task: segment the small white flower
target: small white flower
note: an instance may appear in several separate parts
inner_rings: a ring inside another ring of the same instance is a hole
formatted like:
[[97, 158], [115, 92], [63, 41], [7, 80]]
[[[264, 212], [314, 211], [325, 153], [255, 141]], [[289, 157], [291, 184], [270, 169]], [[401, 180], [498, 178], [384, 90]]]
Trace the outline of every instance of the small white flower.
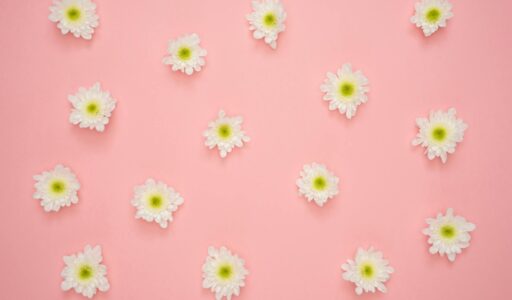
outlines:
[[456, 110], [452, 108], [446, 112], [440, 111], [431, 112], [429, 118], [417, 118], [416, 123], [420, 130], [412, 142], [412, 145], [420, 145], [426, 149], [425, 152], [430, 160], [434, 159], [436, 157], [440, 157], [443, 163], [447, 162], [447, 155], [455, 152], [457, 143], [462, 142], [466, 128], [469, 126], [463, 122], [463, 120], [456, 118]]
[[252, 32], [254, 29], [253, 36], [256, 39], [264, 39], [265, 43], [271, 46], [272, 49], [276, 49], [277, 45], [277, 41], [279, 33], [285, 31], [285, 25], [286, 13], [282, 5], [279, 0], [265, 0], [261, 1], [252, 1], [253, 12], [247, 15], [246, 17], [250, 24], [249, 28]]
[[80, 185], [74, 173], [70, 169], [59, 164], [55, 166], [53, 170], [46, 171], [33, 177], [36, 182], [35, 187], [36, 191], [32, 198], [41, 200], [41, 205], [46, 212], [55, 211], [55, 212], [59, 211], [61, 207], [69, 206], [78, 203], [78, 197], [77, 193], [80, 187]]
[[450, 262], [455, 261], [456, 255], [461, 253], [462, 249], [469, 247], [471, 238], [470, 234], [476, 227], [475, 225], [467, 221], [462, 216], [453, 216], [453, 208], [448, 208], [445, 216], [440, 212], [435, 219], [429, 217], [426, 221], [429, 226], [423, 230], [423, 233], [429, 237], [428, 242], [431, 246], [428, 251], [432, 254], [439, 253], [442, 257], [446, 254]]
[[420, 0], [422, 1], [415, 4], [415, 15], [410, 18], [411, 22], [415, 24], [417, 27], [421, 27], [425, 36], [430, 36], [439, 29], [439, 27], [446, 27], [446, 21], [452, 17], [453, 17], [452, 9], [452, 5], [446, 0]]
[[87, 40], [91, 39], [95, 29], [98, 25], [99, 16], [96, 13], [96, 4], [89, 0], [53, 0], [53, 4], [49, 9], [50, 11], [49, 20], [53, 22], [58, 23], [57, 27], [61, 30], [62, 34], [66, 34], [70, 32], [77, 38], [81, 37]]
[[360, 70], [353, 72], [350, 64], [344, 64], [341, 69], [337, 69], [337, 75], [330, 72], [327, 73], [327, 78], [321, 86], [321, 91], [325, 93], [323, 99], [329, 102], [329, 110], [339, 110], [340, 113], [345, 114], [348, 119], [351, 119], [356, 114], [357, 108], [360, 104], [367, 102], [367, 96], [366, 94], [369, 90], [368, 85], [368, 80]]
[[209, 123], [208, 128], [202, 135], [206, 138], [205, 145], [211, 149], [217, 147], [222, 158], [224, 158], [231, 152], [234, 147], [242, 147], [244, 142], [250, 141], [250, 139], [241, 128], [243, 122], [243, 118], [239, 116], [232, 117], [228, 117], [223, 110], [219, 110], [218, 117], [215, 121]]
[[231, 299], [233, 295], [238, 296], [240, 292], [240, 288], [245, 285], [244, 279], [248, 274], [248, 272], [244, 266], [244, 260], [233, 254], [227, 248], [223, 247], [217, 249], [213, 247], [208, 247], [208, 255], [202, 268], [203, 274], [203, 288], [209, 289], [215, 293], [216, 300], [220, 300], [225, 297], [229, 300]]
[[339, 193], [338, 188], [339, 178], [337, 177], [322, 164], [313, 163], [308, 165], [304, 165], [303, 169], [300, 173], [300, 178], [295, 182], [299, 189], [299, 193], [307, 198], [308, 201], [314, 201], [318, 206], [322, 206], [330, 199]]
[[194, 33], [195, 34], [185, 35], [169, 42], [168, 49], [169, 55], [163, 58], [163, 63], [166, 65], [171, 65], [174, 72], [178, 70], [189, 75], [193, 74], [194, 71], [198, 72], [205, 65], [205, 61], [204, 57], [207, 55], [207, 51], [200, 47], [200, 39], [198, 35]]
[[75, 95], [69, 95], [68, 99], [72, 104], [73, 108], [69, 117], [69, 122], [75, 125], [78, 124], [80, 128], [85, 128], [94, 129], [100, 132], [104, 131], [105, 125], [109, 123], [109, 119], [116, 105], [116, 101], [113, 99], [108, 91], [102, 91], [101, 88], [100, 83], [95, 83], [92, 87], [88, 89], [81, 87]]
[[184, 198], [171, 187], [162, 182], [157, 182], [152, 179], [147, 179], [144, 185], [134, 187], [134, 197], [131, 202], [133, 206], [137, 209], [136, 215], [136, 219], [141, 218], [148, 222], [157, 222], [162, 228], [166, 228], [168, 226], [168, 222], [172, 222], [173, 218], [172, 213], [176, 211], [180, 205], [184, 204]]
[[101, 248], [99, 245], [93, 248], [89, 245], [86, 245], [83, 252], [81, 252], [68, 256], [63, 257], [66, 266], [61, 273], [63, 280], [61, 284], [61, 289], [65, 291], [72, 289], [77, 293], [89, 298], [92, 298], [96, 293], [97, 289], [103, 292], [109, 291], [110, 285], [107, 278], [107, 269], [105, 265], [101, 264], [103, 258]]
[[343, 279], [352, 282], [356, 285], [355, 291], [357, 295], [361, 295], [364, 292], [370, 292], [374, 293], [376, 289], [386, 294], [387, 289], [384, 283], [390, 278], [390, 274], [394, 272], [394, 270], [383, 257], [382, 253], [370, 247], [368, 250], [358, 248], [356, 256], [354, 261], [350, 259], [340, 267], [345, 271], [343, 274]]

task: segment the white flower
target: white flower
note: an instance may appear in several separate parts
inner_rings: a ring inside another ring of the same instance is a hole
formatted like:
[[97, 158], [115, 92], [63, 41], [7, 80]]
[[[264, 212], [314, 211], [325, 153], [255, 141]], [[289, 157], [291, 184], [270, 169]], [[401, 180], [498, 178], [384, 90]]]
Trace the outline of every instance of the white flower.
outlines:
[[80, 128], [85, 128], [94, 129], [100, 132], [104, 131], [105, 125], [109, 123], [109, 119], [116, 105], [116, 101], [113, 99], [108, 91], [102, 91], [101, 88], [100, 83], [95, 83], [92, 87], [88, 89], [81, 87], [75, 95], [68, 96], [68, 100], [72, 103], [73, 108], [70, 114], [69, 119], [70, 123], [75, 125], [78, 124]]
[[219, 110], [218, 117], [215, 121], [209, 123], [208, 128], [202, 135], [206, 138], [205, 145], [211, 149], [217, 147], [219, 150], [221, 158], [225, 158], [229, 152], [230, 153], [235, 146], [242, 147], [244, 142], [250, 141], [250, 138], [243, 132], [241, 127], [243, 122], [243, 118], [239, 116], [232, 117], [228, 117], [223, 110]]
[[322, 164], [313, 163], [308, 165], [304, 165], [303, 169], [300, 173], [300, 178], [295, 182], [299, 189], [299, 194], [303, 195], [310, 201], [314, 200], [318, 206], [322, 206], [330, 199], [338, 194], [338, 188], [339, 178], [337, 177]]
[[200, 39], [198, 35], [194, 33], [195, 34], [185, 35], [169, 42], [168, 49], [169, 55], [163, 58], [163, 63], [166, 65], [171, 65], [174, 72], [178, 70], [190, 76], [194, 71], [198, 72], [205, 65], [205, 61], [204, 57], [207, 55], [207, 51], [200, 47]]
[[249, 29], [254, 31], [252, 36], [256, 39], [260, 39], [264, 38], [265, 43], [271, 46], [271, 48], [276, 49], [277, 45], [278, 34], [284, 31], [285, 27], [284, 23], [286, 18], [286, 13], [282, 5], [279, 0], [264, 0], [262, 1], [252, 1], [253, 12], [247, 15], [246, 17], [250, 24]]
[[134, 197], [131, 202], [134, 207], [137, 208], [136, 217], [137, 219], [141, 218], [148, 222], [157, 222], [162, 228], [166, 228], [168, 226], [168, 222], [172, 222], [173, 218], [172, 213], [176, 211], [180, 205], [184, 204], [184, 198], [171, 187], [162, 182], [157, 182], [152, 179], [147, 179], [144, 185], [134, 187]]
[[360, 70], [353, 72], [350, 64], [344, 64], [341, 69], [337, 69], [337, 75], [330, 72], [327, 73], [327, 78], [321, 86], [321, 91], [325, 93], [323, 99], [329, 101], [329, 110], [334, 110], [338, 109], [340, 113], [345, 114], [348, 119], [351, 119], [356, 114], [357, 108], [359, 105], [367, 101], [367, 96], [366, 94], [369, 90], [368, 85], [368, 80]]
[[445, 216], [440, 212], [435, 219], [429, 217], [426, 221], [429, 226], [423, 230], [423, 233], [429, 237], [428, 242], [431, 246], [428, 251], [432, 254], [439, 253], [442, 257], [446, 254], [450, 262], [455, 261], [456, 255], [461, 253], [462, 249], [469, 247], [471, 238], [470, 234], [476, 227], [475, 225], [467, 221], [462, 216], [453, 216], [453, 208], [448, 208]]
[[440, 111], [431, 112], [429, 118], [417, 118], [416, 123], [420, 130], [412, 142], [412, 145], [420, 145], [426, 149], [425, 152], [430, 160], [434, 159], [436, 157], [440, 157], [443, 163], [445, 163], [447, 159], [447, 153], [451, 154], [455, 152], [456, 148], [456, 144], [462, 142], [466, 128], [469, 126], [463, 122], [463, 120], [456, 118], [456, 110], [452, 108], [446, 112]]
[[355, 259], [355, 261], [349, 259], [346, 263], [341, 266], [342, 270], [344, 270], [343, 279], [352, 282], [356, 285], [355, 291], [357, 295], [361, 295], [364, 292], [370, 292], [374, 293], [377, 289], [384, 293], [388, 291], [384, 283], [390, 278], [390, 274], [394, 272], [393, 268], [389, 266], [388, 261], [384, 259], [382, 253], [370, 247], [368, 250], [358, 248]]
[[430, 36], [439, 29], [439, 27], [446, 27], [446, 21], [451, 18], [453, 14], [451, 10], [453, 5], [446, 0], [420, 0], [422, 1], [415, 4], [415, 15], [411, 17], [410, 21], [418, 26], [416, 27], [421, 27], [425, 36]]
[[59, 211], [61, 207], [67, 206], [78, 203], [78, 198], [77, 193], [80, 187], [80, 185], [74, 173], [70, 169], [59, 164], [55, 166], [53, 170], [46, 171], [33, 177], [36, 182], [35, 187], [36, 191], [32, 198], [41, 200], [41, 205], [46, 212], [55, 211]]
[[227, 248], [223, 247], [217, 249], [213, 247], [208, 247], [208, 255], [202, 268], [203, 274], [203, 288], [209, 289], [215, 293], [216, 300], [220, 300], [225, 297], [230, 300], [233, 295], [239, 296], [240, 288], [245, 285], [244, 279], [248, 274], [248, 272], [244, 266], [244, 260], [233, 254]]
[[53, 22], [58, 23], [57, 27], [61, 30], [62, 34], [66, 34], [70, 32], [77, 38], [81, 37], [88, 40], [91, 39], [95, 29], [98, 25], [99, 18], [96, 14], [96, 4], [89, 0], [53, 0], [53, 4], [49, 9], [50, 11], [49, 20]]
[[89, 298], [93, 297], [98, 289], [103, 292], [109, 291], [110, 286], [107, 277], [107, 269], [105, 265], [101, 264], [103, 258], [101, 248], [99, 245], [93, 248], [89, 245], [86, 245], [83, 252], [63, 257], [66, 266], [61, 273], [63, 280], [61, 284], [61, 289], [65, 291], [72, 289], [77, 293]]

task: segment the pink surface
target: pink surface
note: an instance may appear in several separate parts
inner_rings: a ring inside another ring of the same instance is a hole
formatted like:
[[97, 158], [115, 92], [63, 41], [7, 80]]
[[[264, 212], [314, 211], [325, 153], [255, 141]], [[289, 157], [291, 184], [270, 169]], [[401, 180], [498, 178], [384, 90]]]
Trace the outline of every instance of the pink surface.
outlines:
[[[225, 245], [244, 258], [250, 274], [239, 299], [356, 299], [352, 285], [341, 278], [340, 265], [355, 253], [356, 247], [372, 245], [381, 250], [396, 270], [388, 284], [387, 295], [365, 295], [359, 299], [504, 299], [512, 276], [512, 250], [510, 133], [512, 129], [510, 93], [512, 29], [511, 1], [454, 0], [454, 17], [446, 27], [427, 39], [410, 21], [415, 1], [283, 0], [288, 16], [286, 31], [279, 37], [277, 52], [260, 41], [253, 40], [244, 16], [250, 11], [250, 1], [172, 1], [97, 1], [100, 25], [91, 42], [64, 35], [47, 18], [50, 1], [0, 1], [0, 65], [0, 105], [1, 219], [0, 284], [3, 299], [83, 299], [77, 293], [60, 291], [62, 256], [81, 250], [85, 244], [102, 244], [111, 290], [94, 299], [214, 299], [213, 294], [201, 288], [201, 268], [209, 246]], [[465, 140], [444, 166], [438, 161], [428, 161], [420, 149], [409, 145], [416, 132], [415, 117], [426, 116], [431, 109], [445, 109], [453, 106], [469, 125]], [[452, 265], [444, 258], [429, 255], [426, 237], [421, 234], [424, 219], [450, 207], [477, 225], [471, 245]], [[370, 81], [369, 102], [361, 107], [353, 121], [328, 110], [319, 88], [327, 71], [333, 71], [347, 61], [363, 71]], [[186, 201], [167, 230], [134, 218], [135, 210], [130, 204], [132, 188], [150, 177], [165, 181], [182, 194]], [[72, 167], [82, 184], [79, 204], [56, 213], [44, 213], [37, 200], [32, 199], [34, 175], [59, 163]], [[70, 107], [66, 96], [97, 81], [119, 101], [105, 133], [83, 130], [68, 123]], [[245, 118], [244, 127], [252, 141], [223, 160], [203, 145], [202, 133], [221, 108]], [[294, 183], [304, 163], [323, 162], [341, 178], [340, 195], [321, 208], [299, 197]], [[208, 53], [205, 70], [190, 77], [172, 71], [161, 63], [169, 39], [192, 31], [199, 34]]]

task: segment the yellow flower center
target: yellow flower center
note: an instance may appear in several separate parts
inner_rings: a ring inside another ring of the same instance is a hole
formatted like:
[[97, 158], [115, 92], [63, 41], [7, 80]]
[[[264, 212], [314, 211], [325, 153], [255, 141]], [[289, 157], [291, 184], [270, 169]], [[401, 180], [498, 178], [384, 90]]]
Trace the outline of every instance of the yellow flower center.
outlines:
[[437, 142], [442, 142], [446, 139], [448, 134], [447, 130], [444, 126], [440, 126], [440, 125], [433, 128], [431, 134], [433, 140]]
[[228, 124], [220, 124], [222, 125], [218, 126], [217, 133], [218, 131], [218, 136], [223, 139], [228, 139], [232, 134], [232, 129], [230, 125]]
[[313, 188], [318, 191], [322, 191], [326, 189], [327, 187], [327, 182], [326, 178], [322, 176], [319, 176], [313, 179]]
[[440, 9], [436, 7], [433, 7], [428, 10], [427, 10], [425, 14], [425, 18], [429, 23], [433, 24], [439, 21], [441, 17], [442, 13]]
[[80, 20], [81, 16], [81, 11], [78, 7], [74, 6], [70, 6], [66, 11], [66, 15], [68, 20], [74, 22]]
[[367, 279], [371, 279], [375, 275], [375, 271], [374, 266], [370, 263], [365, 263], [360, 266], [360, 274], [362, 278]]
[[65, 181], [58, 179], [54, 179], [50, 184], [50, 189], [53, 194], [57, 196], [62, 195], [66, 190], [66, 185]]
[[178, 50], [177, 54], [178, 58], [183, 61], [186, 61], [190, 59], [192, 55], [192, 52], [190, 48], [186, 47], [182, 47]]
[[453, 225], [448, 224], [443, 226], [440, 229], [440, 235], [445, 239], [451, 240], [451, 239], [455, 238], [457, 234], [457, 230], [456, 229]]
[[275, 28], [273, 27], [277, 26], [277, 19], [276, 15], [272, 12], [267, 12], [263, 17], [263, 23], [266, 27], [271, 28]]
[[89, 115], [91, 117], [97, 117], [100, 112], [100, 106], [99, 102], [95, 100], [91, 100], [85, 107], [85, 110], [88, 116]]
[[163, 196], [159, 194], [155, 194], [148, 197], [148, 205], [153, 209], [158, 210], [162, 208], [163, 208], [164, 202]]
[[346, 81], [344, 82], [342, 82], [339, 87], [339, 92], [342, 97], [346, 98], [350, 98], [354, 95], [356, 91], [356, 87], [354, 83]]
[[92, 279], [94, 275], [94, 271], [92, 267], [91, 266], [87, 264], [84, 264], [80, 266], [77, 271], [78, 278], [82, 281], [88, 281]]
[[220, 265], [217, 271], [217, 276], [223, 280], [229, 280], [233, 275], [233, 267], [229, 264], [223, 264], [221, 265]]

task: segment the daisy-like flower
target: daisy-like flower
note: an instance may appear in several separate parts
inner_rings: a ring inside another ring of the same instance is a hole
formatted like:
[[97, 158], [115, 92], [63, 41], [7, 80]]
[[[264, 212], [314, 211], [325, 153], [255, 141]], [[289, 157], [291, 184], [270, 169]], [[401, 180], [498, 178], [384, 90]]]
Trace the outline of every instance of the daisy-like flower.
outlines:
[[224, 158], [231, 152], [234, 147], [242, 147], [244, 142], [250, 141], [250, 139], [242, 129], [243, 118], [239, 116], [232, 117], [228, 117], [223, 110], [219, 110], [218, 117], [215, 121], [209, 123], [208, 128], [202, 135], [206, 138], [205, 145], [211, 149], [217, 147], [222, 158]]
[[440, 28], [438, 27], [446, 27], [446, 21], [453, 16], [451, 3], [446, 0], [420, 0], [422, 1], [415, 4], [415, 15], [410, 18], [411, 22], [422, 29], [425, 36], [430, 36]]
[[135, 195], [131, 202], [133, 206], [137, 209], [136, 216], [137, 219], [141, 218], [148, 222], [157, 222], [162, 228], [166, 228], [168, 226], [168, 222], [172, 222], [173, 218], [172, 213], [176, 211], [180, 205], [184, 204], [184, 198], [171, 187], [162, 182], [151, 179], [147, 179], [144, 185], [135, 187], [134, 190]]
[[220, 300], [225, 297], [229, 300], [231, 299], [233, 295], [238, 296], [240, 292], [240, 288], [245, 285], [244, 279], [248, 274], [248, 272], [244, 266], [244, 260], [231, 253], [231, 251], [224, 247], [217, 249], [213, 247], [208, 247], [208, 255], [202, 268], [203, 274], [203, 288], [209, 289], [215, 293], [216, 300]]
[[72, 103], [73, 108], [69, 117], [69, 122], [75, 125], [78, 124], [80, 128], [85, 128], [94, 129], [100, 132], [104, 131], [105, 125], [109, 123], [109, 119], [116, 105], [116, 101], [113, 99], [108, 91], [102, 91], [101, 88], [100, 83], [95, 83], [92, 87], [88, 89], [81, 87], [75, 95], [68, 96], [68, 100]]
[[384, 293], [388, 291], [384, 283], [390, 278], [390, 274], [394, 272], [394, 270], [383, 257], [382, 252], [375, 250], [372, 246], [367, 250], [358, 247], [355, 260], [350, 259], [340, 267], [345, 271], [343, 274], [343, 279], [352, 282], [356, 285], [355, 291], [357, 295], [361, 295], [364, 292], [370, 292], [374, 293], [376, 289]]
[[98, 25], [99, 16], [96, 13], [96, 4], [89, 0], [53, 0], [53, 4], [49, 9], [50, 11], [49, 20], [57, 24], [57, 27], [61, 30], [62, 34], [66, 34], [70, 31], [77, 38], [81, 37], [87, 40], [91, 39], [95, 29]]
[[195, 34], [185, 35], [169, 42], [168, 49], [169, 55], [163, 58], [163, 63], [166, 65], [171, 65], [174, 72], [178, 70], [189, 75], [193, 74], [194, 71], [198, 72], [205, 65], [205, 61], [204, 57], [207, 55], [207, 51], [200, 47], [200, 39], [198, 35], [194, 33]]
[[78, 197], [77, 193], [80, 187], [80, 185], [74, 173], [70, 169], [59, 164], [55, 166], [53, 170], [46, 171], [33, 177], [36, 182], [35, 187], [36, 191], [32, 198], [41, 200], [41, 205], [46, 212], [55, 211], [55, 212], [59, 211], [61, 207], [69, 206], [78, 203]]
[[305, 196], [309, 202], [313, 200], [318, 206], [322, 206], [330, 199], [339, 193], [338, 188], [339, 178], [337, 177], [322, 164], [314, 163], [308, 165], [304, 165], [303, 169], [300, 173], [301, 177], [297, 179], [296, 184], [299, 190], [299, 194]]
[[285, 25], [286, 13], [282, 5], [279, 0], [264, 0], [262, 1], [252, 1], [253, 12], [247, 15], [246, 17], [250, 24], [249, 28], [253, 33], [253, 37], [256, 39], [263, 39], [272, 49], [276, 49], [277, 45], [277, 41], [279, 33], [285, 31]]
[[345, 114], [348, 119], [351, 119], [356, 114], [357, 108], [359, 105], [367, 101], [367, 96], [366, 94], [369, 90], [368, 85], [368, 80], [360, 70], [353, 72], [350, 64], [344, 64], [341, 69], [338, 69], [336, 74], [329, 72], [327, 74], [327, 78], [321, 86], [321, 91], [325, 93], [323, 98], [325, 101], [329, 101], [329, 110], [339, 110], [340, 113]]
[[420, 145], [426, 149], [425, 152], [430, 160], [434, 159], [436, 157], [440, 157], [444, 164], [447, 160], [447, 155], [455, 152], [457, 143], [462, 142], [466, 128], [469, 126], [463, 122], [463, 120], [456, 118], [456, 110], [452, 108], [446, 112], [439, 110], [440, 111], [431, 112], [429, 118], [417, 118], [416, 123], [420, 130], [412, 142], [412, 145]]
[[103, 258], [101, 248], [99, 245], [93, 248], [89, 245], [86, 245], [83, 252], [81, 252], [68, 256], [63, 257], [66, 266], [61, 273], [63, 280], [61, 284], [61, 289], [65, 291], [72, 289], [77, 293], [89, 298], [91, 298], [95, 295], [97, 290], [104, 292], [108, 291], [110, 287], [107, 277], [107, 267], [101, 263]]
[[453, 215], [453, 208], [448, 208], [445, 216], [441, 213], [439, 213], [436, 218], [429, 218], [425, 221], [429, 226], [423, 230], [423, 233], [429, 237], [428, 242], [431, 246], [428, 251], [432, 254], [439, 253], [442, 257], [446, 254], [450, 262], [455, 261], [456, 255], [461, 253], [462, 249], [469, 247], [471, 238], [470, 234], [476, 227], [473, 223], [467, 222], [465, 218]]

